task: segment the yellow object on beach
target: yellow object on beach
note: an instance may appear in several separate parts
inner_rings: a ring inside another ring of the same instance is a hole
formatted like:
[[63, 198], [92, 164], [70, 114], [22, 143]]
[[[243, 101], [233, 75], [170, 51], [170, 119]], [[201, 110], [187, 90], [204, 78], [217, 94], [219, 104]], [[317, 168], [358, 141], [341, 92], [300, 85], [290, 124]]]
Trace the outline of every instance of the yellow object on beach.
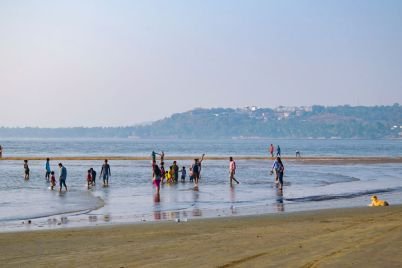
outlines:
[[368, 206], [376, 206], [374, 207], [381, 206], [389, 206], [389, 203], [387, 201], [381, 200], [378, 199], [377, 196], [376, 197], [375, 195], [371, 197], [371, 201], [372, 201], [370, 205]]

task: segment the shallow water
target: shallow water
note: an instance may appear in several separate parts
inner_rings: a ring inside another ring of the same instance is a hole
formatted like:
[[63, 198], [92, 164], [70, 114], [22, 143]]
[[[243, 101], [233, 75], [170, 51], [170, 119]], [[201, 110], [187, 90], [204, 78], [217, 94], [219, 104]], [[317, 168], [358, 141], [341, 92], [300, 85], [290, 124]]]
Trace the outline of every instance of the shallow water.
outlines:
[[[260, 160], [238, 160], [236, 177], [241, 183], [231, 187], [228, 180], [228, 161], [204, 161], [200, 185], [197, 191], [193, 189], [193, 184], [188, 181], [170, 185], [164, 184], [158, 197], [151, 183], [151, 166], [149, 161], [110, 161], [112, 174], [109, 187], [103, 188], [98, 177], [96, 186], [89, 190], [86, 186], [86, 172], [91, 166], [99, 173], [102, 162], [96, 161], [64, 161], [68, 174], [67, 184], [69, 188], [69, 192], [60, 194], [56, 191], [50, 191], [44, 177], [44, 161], [30, 161], [31, 177], [29, 181], [24, 181], [22, 161], [0, 161], [0, 231], [53, 228], [94, 225], [161, 220], [190, 220], [194, 218], [285, 212], [341, 207], [363, 206], [368, 204], [370, 195], [377, 194], [392, 204], [402, 203], [402, 166], [397, 164], [359, 165], [303, 165], [292, 162], [286, 163], [285, 184], [283, 192], [277, 190], [269, 173], [271, 162]], [[179, 161], [179, 166], [190, 167], [191, 161]], [[51, 162], [52, 167], [57, 171], [55, 162]], [[28, 219], [32, 220], [32, 224], [27, 224]]]

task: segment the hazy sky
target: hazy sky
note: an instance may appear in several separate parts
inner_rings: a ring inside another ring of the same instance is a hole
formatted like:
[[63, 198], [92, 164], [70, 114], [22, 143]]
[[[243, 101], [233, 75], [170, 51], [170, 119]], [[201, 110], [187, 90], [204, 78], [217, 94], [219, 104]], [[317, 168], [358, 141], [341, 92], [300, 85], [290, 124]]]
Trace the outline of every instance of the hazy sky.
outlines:
[[192, 0], [172, 1], [106, 1], [96, 0], [36, 1], [0, 0], [0, 126], [105, 126], [128, 125], [158, 119], [197, 107], [240, 107], [254, 105], [265, 107], [310, 105], [314, 104], [333, 105], [345, 104], [358, 105], [374, 105], [402, 103], [402, 1], [317, 0], [313, 1], [252, 1]]

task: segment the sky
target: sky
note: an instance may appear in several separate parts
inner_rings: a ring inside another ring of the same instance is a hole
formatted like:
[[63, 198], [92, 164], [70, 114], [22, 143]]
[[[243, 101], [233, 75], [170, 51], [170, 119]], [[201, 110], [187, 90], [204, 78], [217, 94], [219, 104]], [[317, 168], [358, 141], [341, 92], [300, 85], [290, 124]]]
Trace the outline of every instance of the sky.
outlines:
[[318, 0], [237, 1], [193, 0], [127, 1], [79, 0], [39, 1], [0, 0], [0, 126], [68, 127], [73, 126], [126, 126], [161, 119], [175, 113], [187, 111], [197, 107], [242, 107], [255, 105], [261, 107], [319, 105], [390, 105], [402, 102], [402, 1]]

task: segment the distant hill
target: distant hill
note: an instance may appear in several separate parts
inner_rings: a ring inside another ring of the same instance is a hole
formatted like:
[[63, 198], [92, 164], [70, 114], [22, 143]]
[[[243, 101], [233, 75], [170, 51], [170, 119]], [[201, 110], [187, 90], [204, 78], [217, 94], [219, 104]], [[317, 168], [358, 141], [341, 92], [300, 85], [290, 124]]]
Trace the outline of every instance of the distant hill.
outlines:
[[328, 107], [316, 105], [309, 107], [285, 107], [281, 106], [273, 109], [269, 108], [248, 107], [235, 109], [225, 108], [219, 108], [205, 109], [199, 108], [186, 112], [174, 114], [169, 117], [145, 125], [128, 127], [66, 128], [51, 129], [39, 128], [0, 128], [0, 137], [69, 137], [73, 138], [92, 137], [98, 138], [113, 137], [125, 138], [129, 137], [150, 138], [183, 138], [187, 139], [194, 138], [208, 139], [215, 138], [347, 138], [365, 138], [369, 139], [388, 138], [402, 138], [402, 106], [398, 104], [390, 106], [375, 106], [371, 107], [361, 106], [340, 106]]
[[166, 137], [189, 138], [221, 138], [225, 137], [254, 138], [259, 137], [282, 138], [396, 138], [401, 137], [402, 129], [402, 106], [396, 104], [391, 106], [359, 107], [346, 106], [326, 107], [317, 105], [310, 107], [279, 107], [274, 109], [266, 108], [250, 107], [235, 109], [216, 108], [212, 109], [196, 109], [183, 113], [175, 114], [170, 117], [157, 121], [147, 126], [135, 127], [133, 134], [140, 137]]

